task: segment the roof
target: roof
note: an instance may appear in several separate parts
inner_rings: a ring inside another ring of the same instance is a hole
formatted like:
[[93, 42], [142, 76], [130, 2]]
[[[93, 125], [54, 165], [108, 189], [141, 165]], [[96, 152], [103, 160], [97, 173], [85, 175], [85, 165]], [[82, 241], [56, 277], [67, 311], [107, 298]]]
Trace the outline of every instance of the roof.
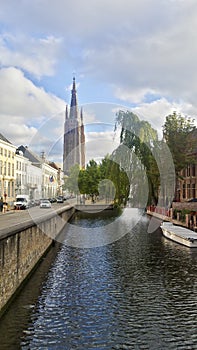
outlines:
[[27, 146], [24, 146], [22, 145], [18, 147], [18, 150], [21, 150], [23, 153], [24, 157], [28, 158], [32, 163], [42, 163], [43, 161], [43, 159], [34, 153], [30, 150], [29, 150]]
[[58, 165], [54, 162], [53, 161], [49, 161], [48, 164], [52, 167], [57, 170], [59, 170], [59, 169]]
[[37, 165], [35, 164], [39, 165], [43, 163], [47, 164], [52, 167], [56, 170], [58, 170], [59, 169], [57, 165], [53, 162], [50, 162], [45, 159], [45, 157], [43, 158], [39, 156], [33, 152], [26, 146], [21, 145], [21, 146], [18, 147], [18, 151], [19, 150], [23, 152], [23, 156], [29, 160], [32, 164]]
[[0, 139], [3, 140], [3, 141], [8, 143], [11, 144], [11, 142], [7, 139], [0, 133]]

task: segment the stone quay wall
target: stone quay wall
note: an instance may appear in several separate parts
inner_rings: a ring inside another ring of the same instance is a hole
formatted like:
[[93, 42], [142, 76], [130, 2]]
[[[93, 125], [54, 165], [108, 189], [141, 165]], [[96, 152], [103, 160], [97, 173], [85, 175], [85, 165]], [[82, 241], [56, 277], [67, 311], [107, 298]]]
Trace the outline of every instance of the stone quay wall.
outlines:
[[0, 316], [3, 314], [10, 302], [25, 280], [31, 273], [52, 244], [53, 241], [58, 235], [66, 224], [66, 223], [74, 213], [75, 209], [71, 207], [65, 207], [59, 210], [58, 214], [47, 215], [38, 220], [38, 222], [31, 220], [20, 225], [20, 227], [12, 229], [11, 231], [7, 230], [0, 240]]

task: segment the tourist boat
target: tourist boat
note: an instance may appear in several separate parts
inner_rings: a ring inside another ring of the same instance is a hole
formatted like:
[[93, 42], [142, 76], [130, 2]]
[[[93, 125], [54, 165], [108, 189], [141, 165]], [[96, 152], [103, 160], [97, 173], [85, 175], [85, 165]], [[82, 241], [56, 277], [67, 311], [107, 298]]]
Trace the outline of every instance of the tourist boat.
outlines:
[[197, 248], [197, 233], [187, 228], [176, 225], [174, 225], [170, 222], [163, 222], [160, 227], [161, 227], [163, 235], [167, 238], [191, 248]]

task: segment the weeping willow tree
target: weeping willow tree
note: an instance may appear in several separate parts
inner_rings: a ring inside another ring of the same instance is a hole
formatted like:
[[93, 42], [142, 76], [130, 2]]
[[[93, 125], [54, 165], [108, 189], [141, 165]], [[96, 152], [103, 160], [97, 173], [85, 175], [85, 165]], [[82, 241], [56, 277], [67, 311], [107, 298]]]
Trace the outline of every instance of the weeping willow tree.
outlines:
[[109, 191], [111, 199], [113, 196], [114, 202], [118, 205], [122, 205], [120, 204], [126, 205], [127, 200], [129, 195], [129, 190], [130, 188], [128, 176], [122, 165], [116, 156], [115, 158], [113, 152], [110, 156], [106, 156], [102, 161], [100, 165], [101, 175], [102, 173], [103, 184], [107, 184], [105, 192], [107, 194]]
[[119, 111], [116, 116], [115, 131], [119, 127], [121, 128], [120, 133], [120, 147], [114, 152], [113, 156], [119, 158], [119, 162], [126, 172], [128, 176], [130, 184], [130, 198], [133, 204], [133, 205], [140, 206], [146, 204], [157, 204], [160, 184], [160, 175], [157, 163], [153, 153], [156, 144], [158, 148], [158, 136], [157, 131], [153, 129], [147, 121], [140, 120], [138, 116], [128, 111]]

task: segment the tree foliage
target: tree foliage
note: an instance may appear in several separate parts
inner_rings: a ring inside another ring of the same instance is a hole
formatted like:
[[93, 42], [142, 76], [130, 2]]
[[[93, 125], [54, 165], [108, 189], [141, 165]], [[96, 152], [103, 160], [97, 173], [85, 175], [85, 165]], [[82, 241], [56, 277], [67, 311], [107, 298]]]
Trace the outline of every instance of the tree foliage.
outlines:
[[101, 172], [102, 176], [102, 180], [106, 179], [110, 180], [107, 182], [108, 186], [106, 189], [106, 195], [110, 198], [114, 197], [114, 201], [119, 205], [123, 204], [125, 205], [127, 201], [129, 194], [130, 185], [129, 183], [129, 179], [125, 170], [121, 167], [121, 163], [115, 158], [113, 154], [110, 156], [106, 156], [102, 161], [100, 167]]
[[147, 179], [149, 188], [148, 195], [148, 203], [157, 203], [160, 181], [160, 177], [157, 163], [152, 153], [155, 144], [158, 143], [158, 138], [157, 131], [153, 129], [147, 121], [141, 121], [138, 116], [128, 111], [119, 111], [116, 118], [115, 131], [119, 125], [121, 127], [120, 138], [120, 144], [126, 146], [123, 149], [122, 159], [124, 159], [124, 167], [129, 175], [131, 190], [131, 197], [138, 198], [139, 202], [144, 202], [144, 197], [140, 198], [141, 188], [143, 185], [145, 180]]
[[183, 169], [191, 162], [191, 158], [187, 156], [191, 153], [191, 149], [192, 149], [196, 143], [196, 138], [191, 136], [196, 128], [194, 124], [194, 120], [188, 117], [185, 117], [174, 112], [166, 117], [166, 120], [163, 126], [163, 136], [171, 152], [173, 158], [175, 169], [177, 176], [179, 172]]
[[94, 196], [98, 196], [99, 192], [98, 191], [98, 186], [100, 178], [100, 173], [98, 165], [95, 160], [91, 159], [87, 165], [85, 170], [81, 170], [79, 174], [79, 185], [80, 193], [83, 194], [87, 194], [91, 196], [93, 202], [94, 199]]
[[127, 175], [125, 171], [121, 168], [119, 164], [115, 161], [107, 154], [98, 165], [94, 159], [90, 160], [85, 169], [79, 169], [79, 165], [74, 165], [70, 170], [69, 176], [66, 180], [65, 187], [71, 192], [77, 194], [84, 194], [89, 195], [92, 199], [93, 202], [98, 195], [100, 199], [104, 199], [107, 203], [113, 201], [119, 205], [126, 203], [129, 193], [129, 180]]
[[74, 194], [78, 194], [79, 192], [78, 179], [80, 168], [78, 164], [76, 164], [70, 168], [69, 175], [65, 180], [65, 188], [69, 190], [70, 192]]

